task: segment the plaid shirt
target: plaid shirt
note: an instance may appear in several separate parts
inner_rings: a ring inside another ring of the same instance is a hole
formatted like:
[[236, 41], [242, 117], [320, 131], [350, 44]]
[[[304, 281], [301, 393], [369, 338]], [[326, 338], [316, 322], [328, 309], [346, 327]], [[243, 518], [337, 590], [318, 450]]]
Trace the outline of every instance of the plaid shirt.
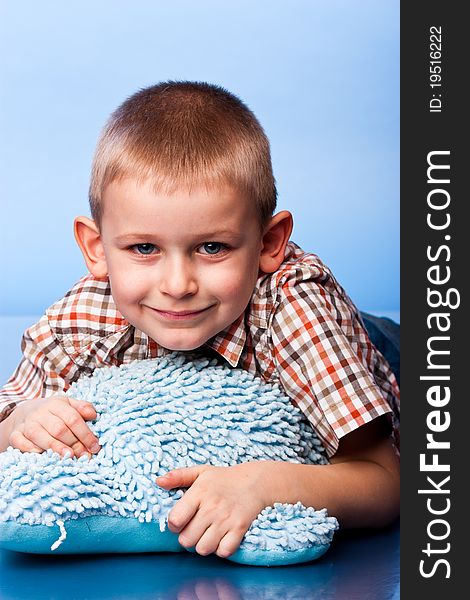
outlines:
[[[370, 341], [355, 306], [328, 269], [316, 255], [305, 252], [290, 241], [287, 248], [285, 259], [277, 272], [259, 277], [248, 308], [236, 321], [205, 343], [234, 367], [238, 366], [271, 382], [278, 383], [294, 404], [300, 408], [321, 438], [330, 456], [336, 452], [339, 439], [364, 424], [383, 414], [388, 414], [392, 417], [395, 439], [398, 446], [399, 392], [397, 382], [386, 361]], [[15, 372], [0, 392], [0, 421], [6, 418], [22, 400], [39, 398], [66, 391], [72, 382], [84, 374], [91, 374], [96, 368], [164, 355], [171, 351], [159, 346], [144, 333], [132, 326], [118, 311], [111, 294], [109, 282], [86, 275], [64, 297], [49, 308], [39, 322], [25, 332], [22, 343], [23, 357]]]

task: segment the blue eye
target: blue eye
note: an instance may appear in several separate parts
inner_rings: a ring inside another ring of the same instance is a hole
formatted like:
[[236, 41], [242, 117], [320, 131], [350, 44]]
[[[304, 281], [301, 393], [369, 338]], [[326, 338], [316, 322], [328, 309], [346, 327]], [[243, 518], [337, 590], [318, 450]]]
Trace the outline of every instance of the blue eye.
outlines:
[[144, 255], [148, 255], [152, 254], [155, 250], [155, 245], [149, 243], [146, 243], [142, 244], [137, 244], [133, 247], [138, 254]]
[[219, 253], [224, 249], [224, 245], [220, 243], [216, 242], [209, 242], [202, 244], [201, 249], [203, 249], [205, 254], [211, 255], [215, 255]]

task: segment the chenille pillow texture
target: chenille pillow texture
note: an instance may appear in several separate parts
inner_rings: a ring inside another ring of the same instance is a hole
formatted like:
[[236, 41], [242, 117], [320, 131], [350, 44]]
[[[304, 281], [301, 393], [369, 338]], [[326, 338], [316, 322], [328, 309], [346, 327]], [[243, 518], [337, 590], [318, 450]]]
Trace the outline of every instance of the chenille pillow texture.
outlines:
[[[97, 369], [91, 377], [83, 377], [71, 386], [67, 394], [75, 398], [92, 402], [97, 412], [97, 419], [86, 423], [99, 439], [101, 450], [91, 458], [61, 457], [51, 450], [41, 453], [24, 453], [11, 447], [0, 455], [0, 546], [6, 549], [29, 553], [83, 553], [185, 551], [167, 525], [168, 514], [185, 490], [163, 490], [154, 479], [174, 468], [205, 464], [228, 466], [252, 460], [276, 460], [297, 463], [328, 464], [324, 449], [308, 422], [276, 384], [269, 384], [242, 369], [234, 369], [209, 358], [172, 353], [164, 357]], [[339, 522], [324, 509], [276, 503], [261, 512], [247, 531], [239, 548], [229, 559], [238, 563], [258, 565], [283, 565], [315, 560], [329, 548]]]

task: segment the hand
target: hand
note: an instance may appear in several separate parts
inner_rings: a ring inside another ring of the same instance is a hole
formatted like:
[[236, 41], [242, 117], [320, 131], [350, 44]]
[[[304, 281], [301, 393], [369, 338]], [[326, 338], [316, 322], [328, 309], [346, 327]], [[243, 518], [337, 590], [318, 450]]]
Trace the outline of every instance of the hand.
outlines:
[[91, 453], [100, 451], [98, 440], [84, 421], [96, 419], [97, 413], [91, 403], [57, 395], [46, 398], [26, 401], [18, 405], [12, 413], [13, 423], [9, 438], [10, 445], [24, 452], [32, 452], [41, 453], [49, 448], [63, 456], [68, 451], [77, 458], [86, 453], [91, 459]]
[[206, 465], [176, 469], [157, 479], [157, 484], [166, 489], [185, 487], [189, 488], [169, 513], [168, 525], [170, 530], [179, 534], [179, 543], [186, 548], [194, 547], [199, 554], [206, 555], [214, 552], [220, 557], [226, 558], [236, 551], [251, 523], [268, 504], [262, 494], [264, 487], [262, 483], [263, 462], [251, 462], [227, 467], [217, 467]]
[[176, 590], [176, 600], [242, 600], [242, 592], [237, 585], [222, 577], [218, 576], [211, 579], [204, 577], [198, 578], [191, 578], [187, 580], [183, 580], [180, 587]]

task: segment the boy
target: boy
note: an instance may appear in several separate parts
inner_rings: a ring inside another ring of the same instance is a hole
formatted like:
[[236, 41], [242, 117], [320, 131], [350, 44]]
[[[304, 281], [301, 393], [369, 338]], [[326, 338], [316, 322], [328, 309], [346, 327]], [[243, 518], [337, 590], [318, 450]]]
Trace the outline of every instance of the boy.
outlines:
[[[197, 350], [215, 353], [229, 362], [280, 384], [291, 399], [305, 414], [327, 448], [331, 463], [322, 467], [269, 461], [256, 461], [225, 468], [203, 465], [173, 471], [156, 481], [162, 488], [189, 487], [169, 515], [169, 528], [179, 534], [180, 543], [205, 555], [213, 552], [226, 558], [236, 550], [254, 517], [266, 506], [278, 501], [328, 508], [344, 527], [384, 526], [397, 516], [399, 503], [399, 470], [397, 452], [398, 385], [384, 358], [370, 342], [354, 305], [324, 264], [289, 241], [293, 218], [287, 210], [274, 214], [276, 194], [268, 141], [255, 116], [239, 99], [222, 88], [204, 83], [170, 81], [136, 92], [113, 113], [98, 142], [92, 170], [90, 196], [92, 218], [77, 217], [74, 234], [90, 271], [23, 336], [23, 360], [3, 390], [3, 420], [0, 424], [0, 452], [10, 445], [24, 451], [41, 452], [49, 448], [62, 454], [70, 449], [77, 455], [99, 452], [99, 444], [85, 422], [97, 417], [92, 404], [63, 396], [72, 381], [101, 367], [162, 355], [168, 352]], [[394, 424], [394, 436], [390, 436], [389, 417]]]

